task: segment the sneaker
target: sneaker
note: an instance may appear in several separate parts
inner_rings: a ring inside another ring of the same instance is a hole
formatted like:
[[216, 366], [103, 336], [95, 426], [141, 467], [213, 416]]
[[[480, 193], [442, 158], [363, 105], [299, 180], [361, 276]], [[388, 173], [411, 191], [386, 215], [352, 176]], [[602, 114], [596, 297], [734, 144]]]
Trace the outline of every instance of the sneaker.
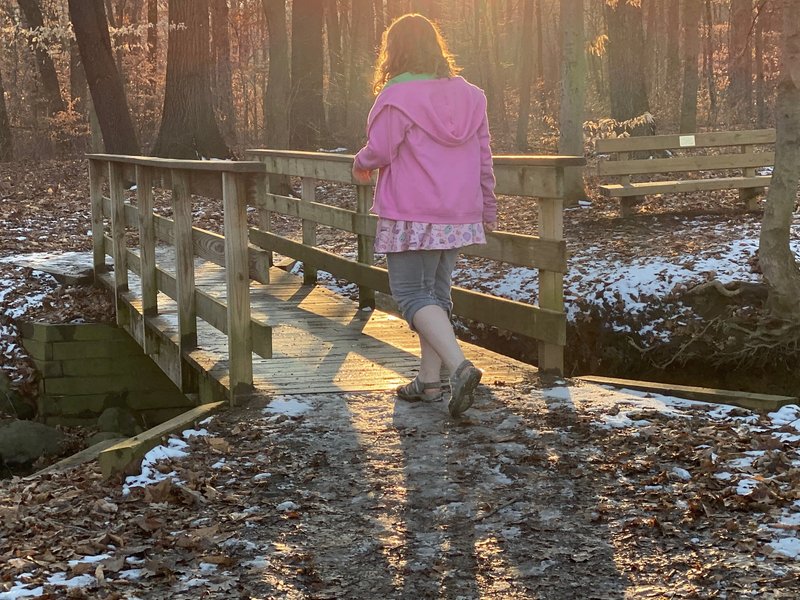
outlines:
[[[438, 402], [443, 400], [443, 396], [442, 387], [440, 382], [435, 382], [425, 383], [416, 378], [407, 384], [398, 387], [396, 391], [398, 397], [404, 400], [413, 402], [417, 401], [432, 402]], [[426, 393], [426, 390], [435, 390], [432, 392]]]
[[471, 361], [465, 359], [454, 372], [450, 378], [451, 396], [448, 406], [451, 416], [458, 417], [469, 408], [470, 408], [474, 401], [474, 392], [482, 377], [482, 371], [475, 367]]

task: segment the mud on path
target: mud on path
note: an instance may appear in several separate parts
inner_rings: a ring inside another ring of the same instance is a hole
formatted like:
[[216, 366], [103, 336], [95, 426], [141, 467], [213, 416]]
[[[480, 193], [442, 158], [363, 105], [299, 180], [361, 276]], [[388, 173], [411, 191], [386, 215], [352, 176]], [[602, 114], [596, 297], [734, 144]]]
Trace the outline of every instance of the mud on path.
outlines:
[[[796, 598], [800, 587], [800, 563], [769, 548], [769, 528], [798, 497], [798, 440], [777, 444], [772, 431], [758, 432], [759, 417], [737, 409], [722, 420], [709, 411], [719, 407], [686, 403], [678, 408], [642, 408], [649, 400], [585, 384], [543, 389], [536, 379], [511, 387], [496, 381], [481, 389], [475, 406], [459, 422], [449, 419], [445, 404], [407, 404], [388, 393], [280, 397], [222, 413], [204, 425], [209, 435], [186, 436], [188, 456], [156, 463], [162, 482], [144, 487], [128, 487], [120, 479], [102, 483], [94, 466], [85, 466], [68, 473], [0, 483], [0, 591], [55, 584], [53, 598], [65, 593], [64, 578], [76, 577], [71, 598], [279, 598], [283, 599], [476, 598], [618, 599], [627, 598]], [[761, 448], [758, 480], [745, 496], [736, 491], [739, 472], [729, 482], [714, 475]]]

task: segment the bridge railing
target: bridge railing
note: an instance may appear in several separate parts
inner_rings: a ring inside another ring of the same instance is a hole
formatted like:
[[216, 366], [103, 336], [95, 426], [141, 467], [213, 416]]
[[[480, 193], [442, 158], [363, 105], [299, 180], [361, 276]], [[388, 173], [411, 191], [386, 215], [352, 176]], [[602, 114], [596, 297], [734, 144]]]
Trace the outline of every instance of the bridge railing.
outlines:
[[[92, 211], [93, 260], [96, 278], [105, 278], [115, 291], [118, 324], [124, 326], [159, 363], [164, 371], [186, 392], [196, 391], [195, 371], [185, 365], [197, 348], [198, 317], [227, 335], [230, 398], [232, 402], [249, 393], [253, 383], [252, 351], [266, 358], [272, 357], [272, 328], [251, 318], [250, 299], [250, 279], [269, 283], [269, 253], [248, 246], [247, 204], [254, 191], [265, 187], [265, 167], [257, 162], [174, 160], [146, 157], [94, 154], [88, 155]], [[149, 337], [148, 321], [159, 317], [158, 293], [164, 294], [174, 300], [177, 307], [178, 355], [167, 355], [169, 345], [159, 344]], [[192, 226], [192, 194], [221, 199], [224, 213], [224, 236]], [[195, 287], [195, 256], [225, 267], [226, 277], [225, 302]], [[124, 295], [128, 292], [129, 270], [139, 276], [141, 283], [141, 321], [137, 321], [125, 308]], [[168, 219], [154, 213], [153, 187], [170, 190], [173, 219]], [[175, 253], [174, 273], [159, 266], [156, 259], [157, 241], [172, 245]], [[113, 256], [113, 277], [107, 270], [105, 256]], [[134, 236], [130, 228], [138, 232], [138, 244], [130, 243]], [[134, 196], [135, 204], [126, 198], [126, 193]]]
[[[301, 177], [301, 198], [296, 198], [273, 193], [266, 186], [255, 194], [262, 226], [250, 230], [250, 241], [263, 249], [276, 252], [303, 262], [305, 282], [316, 282], [316, 269], [322, 269], [359, 285], [359, 301], [362, 306], [373, 306], [375, 290], [389, 293], [387, 270], [374, 266], [373, 245], [377, 218], [368, 212], [372, 201], [373, 185], [358, 185], [351, 176], [352, 155], [257, 149], [247, 151], [247, 157], [265, 164], [268, 174]], [[487, 235], [488, 244], [465, 247], [464, 253], [538, 270], [538, 306], [457, 287], [453, 289], [454, 314], [539, 340], [539, 369], [563, 372], [563, 356], [566, 339], [566, 320], [563, 297], [564, 275], [567, 269], [567, 252], [563, 234], [563, 180], [565, 168], [584, 166], [583, 157], [555, 156], [494, 156], [497, 194], [530, 197], [538, 204], [538, 236], [499, 231]], [[357, 252], [355, 262], [316, 247], [316, 229], [320, 224], [357, 235]], [[356, 210], [350, 210], [318, 202], [315, 195], [316, 185], [319, 180], [356, 185]], [[270, 212], [302, 219], [302, 243], [269, 231]]]

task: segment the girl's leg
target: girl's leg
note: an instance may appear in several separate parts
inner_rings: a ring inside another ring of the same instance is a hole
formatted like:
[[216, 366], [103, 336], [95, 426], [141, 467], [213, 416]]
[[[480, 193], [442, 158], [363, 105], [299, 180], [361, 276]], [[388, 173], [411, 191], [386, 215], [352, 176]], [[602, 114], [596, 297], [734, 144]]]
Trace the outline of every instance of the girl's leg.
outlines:
[[432, 345], [428, 342], [424, 336], [420, 334], [419, 339], [421, 351], [421, 362], [418, 377], [424, 382], [435, 382], [441, 380], [441, 369], [443, 362], [441, 358]]
[[447, 313], [438, 305], [432, 303], [417, 310], [413, 317], [413, 326], [420, 333], [421, 345], [424, 337], [425, 343], [441, 358], [451, 375], [465, 359], [463, 352], [460, 347], [454, 333], [453, 328]]

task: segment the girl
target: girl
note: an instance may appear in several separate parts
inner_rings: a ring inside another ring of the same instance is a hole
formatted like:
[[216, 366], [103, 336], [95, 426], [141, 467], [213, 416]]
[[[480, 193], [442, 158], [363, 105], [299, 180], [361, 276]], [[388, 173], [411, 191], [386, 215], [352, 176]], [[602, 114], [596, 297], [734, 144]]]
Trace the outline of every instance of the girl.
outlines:
[[436, 26], [420, 14], [407, 14], [395, 20], [384, 33], [374, 77], [374, 92], [378, 94], [367, 121], [368, 143], [356, 154], [352, 173], [356, 182], [369, 183], [372, 170], [380, 169], [372, 210], [379, 216], [374, 251], [386, 254], [391, 292], [407, 322], [419, 334], [421, 362], [417, 378], [397, 389], [398, 397], [407, 400], [437, 401], [443, 398], [440, 371], [443, 363], [450, 374], [450, 415], [459, 416], [472, 405], [474, 391], [483, 375], [463, 354], [451, 325], [451, 279], [459, 247], [486, 242], [485, 233], [496, 228], [496, 204], [485, 95], [481, 90], [457, 75], [459, 70]]

